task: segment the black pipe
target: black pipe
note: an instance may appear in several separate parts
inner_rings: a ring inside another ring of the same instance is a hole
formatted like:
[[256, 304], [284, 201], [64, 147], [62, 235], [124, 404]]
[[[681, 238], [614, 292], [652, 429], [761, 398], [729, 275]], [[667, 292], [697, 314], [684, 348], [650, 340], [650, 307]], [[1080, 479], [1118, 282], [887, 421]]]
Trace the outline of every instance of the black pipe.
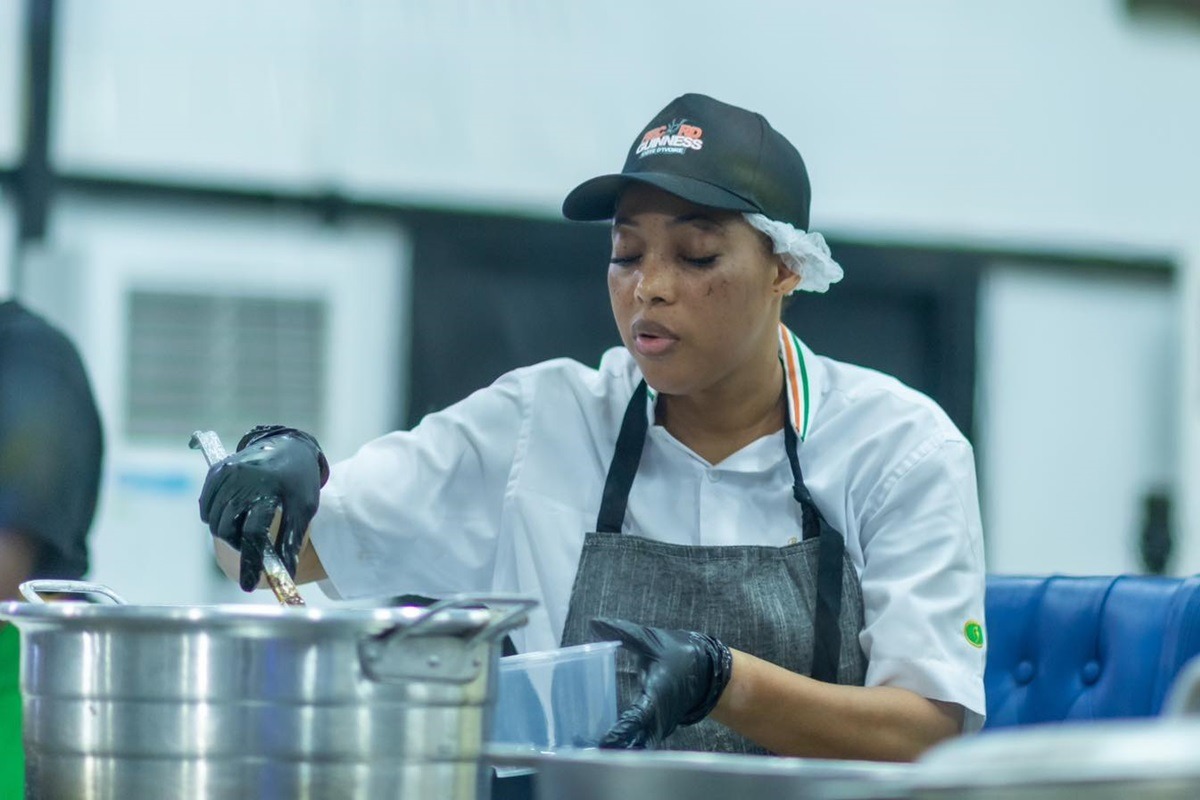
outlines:
[[53, 185], [53, 178], [49, 161], [49, 142], [51, 93], [56, 0], [27, 0], [26, 38], [28, 59], [26, 109], [22, 157], [15, 171], [17, 189], [16, 193], [17, 233], [19, 244], [44, 239]]

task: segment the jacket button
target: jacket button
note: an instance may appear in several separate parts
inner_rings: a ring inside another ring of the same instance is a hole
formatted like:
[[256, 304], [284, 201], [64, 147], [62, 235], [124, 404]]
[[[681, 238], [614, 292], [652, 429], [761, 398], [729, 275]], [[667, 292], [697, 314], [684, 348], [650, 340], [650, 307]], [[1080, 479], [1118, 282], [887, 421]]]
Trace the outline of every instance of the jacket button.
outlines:
[[1098, 680], [1100, 673], [1100, 665], [1095, 661], [1089, 661], [1082, 666], [1081, 676], [1082, 682], [1086, 685], [1093, 685]]
[[1022, 661], [1017, 664], [1014, 670], [1014, 678], [1019, 685], [1027, 685], [1032, 681], [1035, 671], [1033, 663], [1029, 661]]

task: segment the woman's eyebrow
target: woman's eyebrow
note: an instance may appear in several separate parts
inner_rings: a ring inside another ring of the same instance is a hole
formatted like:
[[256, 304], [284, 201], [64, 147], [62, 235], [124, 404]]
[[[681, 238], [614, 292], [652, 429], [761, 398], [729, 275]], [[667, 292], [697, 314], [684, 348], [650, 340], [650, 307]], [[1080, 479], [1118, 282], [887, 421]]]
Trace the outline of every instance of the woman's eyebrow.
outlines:
[[671, 226], [686, 225], [692, 225], [707, 231], [718, 232], [723, 232], [723, 225], [709, 215], [702, 213], [691, 213], [678, 216], [671, 222]]
[[[721, 223], [709, 215], [701, 212], [680, 215], [671, 220], [669, 224], [672, 227], [683, 225], [691, 225], [712, 232], [721, 232], [725, 229]], [[612, 221], [612, 228], [624, 227], [637, 228], [638, 224], [633, 218], [625, 216], [615, 216]]]

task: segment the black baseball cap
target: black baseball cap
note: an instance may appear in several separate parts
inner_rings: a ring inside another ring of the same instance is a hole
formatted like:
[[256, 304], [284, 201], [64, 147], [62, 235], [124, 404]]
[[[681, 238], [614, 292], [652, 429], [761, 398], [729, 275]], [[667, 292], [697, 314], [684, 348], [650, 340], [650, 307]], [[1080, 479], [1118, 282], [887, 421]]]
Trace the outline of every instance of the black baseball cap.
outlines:
[[563, 203], [563, 215], [569, 219], [582, 221], [612, 219], [618, 198], [630, 181], [648, 184], [695, 203], [713, 208], [758, 213], [808, 231], [811, 189], [805, 165], [797, 149], [759, 114], [695, 93], [679, 96], [658, 113], [632, 143], [622, 173], [605, 175], [587, 180], [569, 193]]

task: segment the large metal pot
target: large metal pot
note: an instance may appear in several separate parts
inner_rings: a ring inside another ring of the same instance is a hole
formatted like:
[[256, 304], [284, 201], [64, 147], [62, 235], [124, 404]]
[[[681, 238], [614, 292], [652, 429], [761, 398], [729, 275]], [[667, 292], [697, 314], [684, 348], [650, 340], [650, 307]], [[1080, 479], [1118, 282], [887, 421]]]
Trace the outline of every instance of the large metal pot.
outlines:
[[536, 800], [745, 800], [906, 800], [913, 771], [911, 765], [676, 751], [561, 750], [540, 754], [503, 746], [492, 746], [487, 752], [492, 762], [502, 768], [526, 767], [535, 771]]
[[1113, 722], [1083, 722], [1013, 728], [952, 740], [929, 751], [919, 763], [914, 796], [920, 800], [1074, 800], [1083, 796], [1091, 800], [1195, 800], [1200, 794], [1200, 720], [1178, 718]]
[[[261, 606], [185, 607], [28, 602], [0, 604], [0, 615], [20, 628], [27, 797], [114, 800], [121, 798], [378, 798], [470, 800], [487, 797], [489, 772], [480, 756], [493, 707], [500, 637], [523, 622], [532, 600], [512, 596], [458, 597], [428, 608], [331, 609]], [[72, 591], [120, 600], [105, 587], [77, 582], [37, 581], [26, 594]], [[472, 604], [500, 606], [502, 611], [466, 607]]]

